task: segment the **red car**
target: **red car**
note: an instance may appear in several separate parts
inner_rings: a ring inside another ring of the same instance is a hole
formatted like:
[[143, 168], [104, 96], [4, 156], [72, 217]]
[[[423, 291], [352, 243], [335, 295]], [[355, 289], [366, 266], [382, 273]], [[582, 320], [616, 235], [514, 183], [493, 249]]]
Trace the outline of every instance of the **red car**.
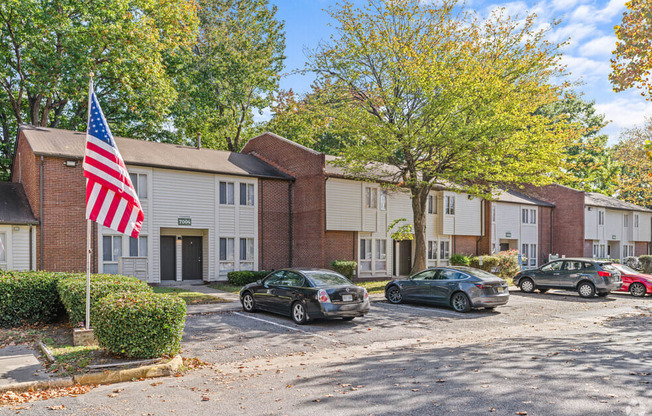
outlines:
[[629, 291], [634, 297], [642, 297], [648, 294], [652, 294], [652, 275], [644, 274], [637, 271], [627, 266], [619, 264], [612, 264], [621, 274], [623, 285], [619, 291]]

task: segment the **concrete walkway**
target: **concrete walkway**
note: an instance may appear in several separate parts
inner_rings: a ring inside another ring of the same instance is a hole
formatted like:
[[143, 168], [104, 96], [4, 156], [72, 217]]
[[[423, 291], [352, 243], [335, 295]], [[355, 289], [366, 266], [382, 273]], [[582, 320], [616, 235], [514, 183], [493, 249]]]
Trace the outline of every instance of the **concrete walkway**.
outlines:
[[23, 345], [17, 345], [15, 346], [7, 346], [0, 349], [0, 387], [18, 383], [37, 381], [45, 381], [50, 379], [50, 375], [46, 373], [44, 368], [37, 357], [37, 353], [31, 349]]
[[217, 297], [234, 302], [239, 302], [239, 294], [213, 289], [206, 285], [176, 285], [173, 287], [186, 290], [200, 293]]

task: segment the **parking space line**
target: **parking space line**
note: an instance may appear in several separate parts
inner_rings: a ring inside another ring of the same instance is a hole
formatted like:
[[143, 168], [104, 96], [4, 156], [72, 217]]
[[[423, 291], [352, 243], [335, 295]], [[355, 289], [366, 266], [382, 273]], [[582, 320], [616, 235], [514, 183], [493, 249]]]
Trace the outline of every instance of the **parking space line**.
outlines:
[[330, 338], [326, 336], [307, 331], [277, 323], [273, 321], [251, 316], [238, 312], [233, 312], [233, 314], [244, 317], [246, 318], [263, 322], [280, 327], [291, 330], [304, 333], [305, 334], [321, 338], [329, 341], [335, 343], [341, 343], [340, 341]]
[[404, 305], [398, 304], [382, 303], [385, 305], [400, 307], [410, 309], [415, 309], [433, 312], [438, 313], [446, 314], [464, 319], [468, 319], [468, 316], [466, 316], [460, 313], [454, 312], [438, 309], [429, 308], [414, 306]]

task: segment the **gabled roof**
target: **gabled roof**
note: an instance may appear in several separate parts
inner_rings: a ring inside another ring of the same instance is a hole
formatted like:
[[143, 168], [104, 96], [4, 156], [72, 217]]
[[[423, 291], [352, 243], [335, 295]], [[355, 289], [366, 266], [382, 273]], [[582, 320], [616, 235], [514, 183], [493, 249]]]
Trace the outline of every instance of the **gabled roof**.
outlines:
[[29, 203], [22, 184], [10, 182], [0, 182], [0, 224], [39, 224], [33, 213]]
[[605, 208], [621, 210], [645, 212], [652, 212], [652, 210], [647, 208], [643, 207], [608, 196], [599, 193], [589, 192], [585, 192], [585, 205], [588, 206], [604, 207]]
[[547, 202], [527, 195], [513, 190], [498, 190], [496, 197], [496, 201], [501, 202], [518, 204], [523, 205], [528, 205], [550, 207], [556, 206], [552, 203]]
[[[143, 166], [242, 176], [247, 176], [291, 180], [291, 176], [254, 156], [235, 152], [223, 151], [147, 141], [119, 137], [115, 137], [116, 142], [126, 164], [134, 166]], [[84, 157], [86, 132], [80, 132], [23, 125], [20, 130], [36, 155], [80, 160]]]

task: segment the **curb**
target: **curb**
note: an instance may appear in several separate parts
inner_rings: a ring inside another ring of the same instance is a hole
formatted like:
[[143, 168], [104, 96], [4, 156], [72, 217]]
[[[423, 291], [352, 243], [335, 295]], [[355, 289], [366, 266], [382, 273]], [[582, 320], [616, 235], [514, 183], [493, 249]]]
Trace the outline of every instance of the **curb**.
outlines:
[[109, 384], [143, 378], [153, 378], [173, 375], [179, 371], [183, 365], [183, 361], [180, 355], [177, 355], [167, 363], [151, 365], [122, 370], [108, 370], [101, 372], [77, 375], [70, 378], [59, 378], [48, 380], [25, 382], [9, 384], [0, 386], [0, 394], [10, 391], [15, 392], [23, 392], [31, 390], [44, 390], [53, 388], [70, 387], [77, 384], [83, 385], [100, 384]]

